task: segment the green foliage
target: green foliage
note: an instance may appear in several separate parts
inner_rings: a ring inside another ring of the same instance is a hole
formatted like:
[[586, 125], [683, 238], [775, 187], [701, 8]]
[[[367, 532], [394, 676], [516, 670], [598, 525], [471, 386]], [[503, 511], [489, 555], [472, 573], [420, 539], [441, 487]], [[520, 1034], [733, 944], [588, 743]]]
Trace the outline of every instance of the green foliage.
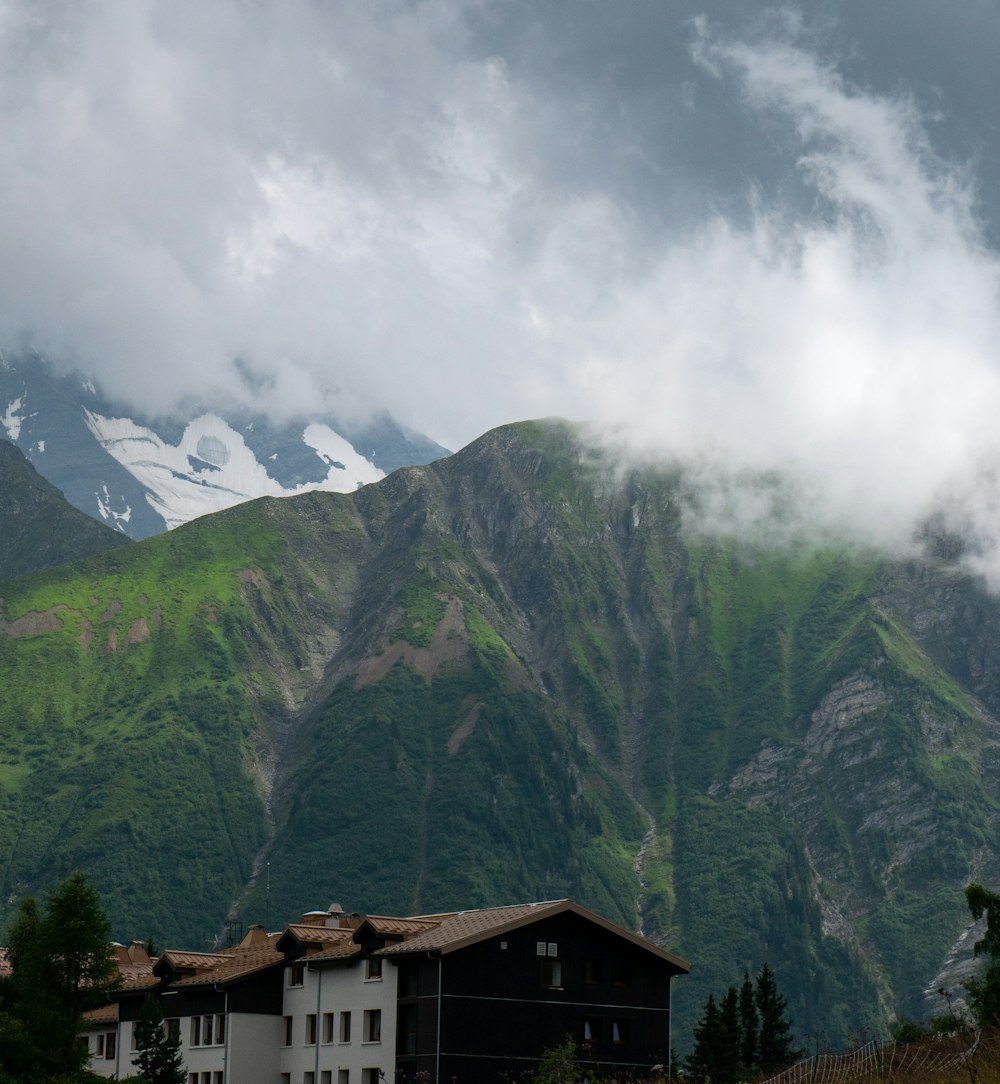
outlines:
[[[356, 492], [254, 502], [79, 565], [5, 585], [0, 642], [0, 923], [10, 922], [21, 896], [53, 887], [70, 869], [86, 868], [115, 903], [116, 936], [153, 935], [160, 944], [204, 944], [245, 889], [257, 855], [270, 858], [270, 900], [259, 880], [240, 917], [275, 923], [350, 891], [359, 909], [413, 911], [569, 895], [677, 949], [696, 964], [674, 994], [675, 1035], [692, 1028], [706, 996], [767, 959], [783, 959], [790, 1016], [836, 1045], [881, 1013], [887, 989], [895, 1012], [915, 1011], [921, 985], [962, 923], [952, 884], [1000, 855], [989, 713], [1000, 713], [1000, 668], [993, 661], [1000, 617], [974, 584], [930, 566], [893, 566], [840, 543], [771, 547], [684, 531], [690, 487], [678, 470], [620, 470], [568, 425], [537, 423], [498, 430], [451, 459]], [[439, 658], [435, 632], [452, 601], [464, 611]], [[842, 940], [828, 935], [830, 915], [851, 925]], [[757, 481], [758, 493], [781, 492], [772, 480]], [[402, 660], [383, 674], [383, 651]]]
[[0, 1068], [13, 1079], [48, 1081], [82, 1070], [88, 1056], [77, 1040], [83, 1021], [83, 1012], [105, 1005], [119, 978], [110, 950], [110, 925], [93, 888], [79, 872], [68, 877], [49, 899], [44, 915], [31, 896], [22, 901], [17, 919], [9, 931], [8, 951], [11, 973], [0, 992], [0, 1032], [5, 1040], [0, 1045]]
[[974, 952], [976, 956], [986, 955], [987, 964], [982, 974], [971, 978], [965, 982], [972, 1011], [981, 1027], [996, 1026], [1000, 1021], [1000, 896], [979, 884], [968, 885], [965, 894], [972, 917], [977, 921], [986, 916], [986, 928], [982, 938], [975, 943]]
[[796, 1060], [801, 1052], [793, 1049], [790, 1025], [786, 1017], [787, 1002], [778, 992], [773, 973], [765, 962], [753, 985], [747, 972], [740, 990], [731, 985], [719, 1004], [713, 994], [709, 994], [700, 1019], [694, 1028], [692, 1050], [685, 1063], [687, 1073], [700, 1081], [709, 1081], [713, 1084], [733, 1084], [765, 1072], [771, 1072]]
[[583, 1071], [577, 1060], [576, 1046], [572, 1037], [568, 1035], [562, 1044], [546, 1049], [543, 1053], [538, 1069], [532, 1078], [533, 1084], [579, 1084], [584, 1078]]
[[186, 1077], [179, 1030], [172, 1034], [167, 1030], [159, 1001], [151, 994], [146, 994], [141, 1012], [135, 1026], [135, 1033], [137, 1053], [135, 1063], [142, 1078], [149, 1084], [185, 1084]]
[[928, 1033], [927, 1029], [909, 1018], [902, 1016], [893, 1022], [890, 1028], [890, 1033], [894, 1042], [901, 1045], [909, 1045], [926, 1037]]
[[416, 647], [426, 647], [430, 645], [434, 632], [446, 612], [446, 602], [440, 595], [440, 585], [428, 576], [422, 576], [407, 585], [402, 596], [404, 615], [402, 624], [394, 631], [392, 638], [404, 640]]
[[802, 1053], [794, 1048], [790, 1024], [786, 1017], [787, 1001], [778, 991], [774, 975], [769, 966], [765, 962], [756, 978], [755, 1000], [759, 1019], [759, 1028], [757, 1050], [757, 1065], [766, 1073], [793, 1062]]

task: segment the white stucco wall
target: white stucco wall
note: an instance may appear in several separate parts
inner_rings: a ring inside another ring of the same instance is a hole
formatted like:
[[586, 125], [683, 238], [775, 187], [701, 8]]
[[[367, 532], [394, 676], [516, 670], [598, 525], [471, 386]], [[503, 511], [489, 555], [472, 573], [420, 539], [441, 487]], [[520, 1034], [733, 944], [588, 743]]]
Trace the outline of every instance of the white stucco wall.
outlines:
[[[286, 984], [290, 973], [287, 969], [283, 1014], [292, 1017], [292, 1044], [281, 1047], [279, 1074], [288, 1074], [288, 1084], [307, 1084], [309, 1072], [313, 1074], [313, 1084], [325, 1084], [324, 1071], [329, 1071], [331, 1084], [340, 1084], [339, 1071], [347, 1070], [349, 1084], [362, 1084], [364, 1069], [381, 1069], [388, 1080], [392, 1080], [395, 1060], [397, 969], [386, 961], [382, 978], [365, 979], [365, 961], [358, 960], [352, 963], [305, 969], [303, 986], [291, 987]], [[365, 1012], [381, 1011], [381, 1041], [366, 1041]], [[308, 1014], [316, 1014], [317, 1043], [306, 1043]], [[333, 1042], [324, 1042], [324, 1016], [328, 1013], [334, 1013]], [[349, 1042], [341, 1042], [342, 1015], [351, 1012], [351, 1037]]]
[[279, 1084], [279, 1061], [283, 1030], [281, 1017], [257, 1014], [231, 1014], [229, 1018], [229, 1033], [226, 1084]]

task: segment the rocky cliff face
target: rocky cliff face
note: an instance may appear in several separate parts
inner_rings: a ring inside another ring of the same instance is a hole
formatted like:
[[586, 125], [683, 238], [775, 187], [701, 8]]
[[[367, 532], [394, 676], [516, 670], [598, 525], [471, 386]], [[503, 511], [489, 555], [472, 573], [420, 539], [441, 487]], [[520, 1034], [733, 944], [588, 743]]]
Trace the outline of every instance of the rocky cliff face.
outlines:
[[[81, 573], [29, 582], [6, 598], [0, 668], [14, 693], [0, 709], [0, 729], [11, 765], [0, 826], [6, 898], [51, 883], [61, 870], [83, 864], [113, 896], [120, 932], [195, 944], [232, 919], [285, 918], [334, 897], [374, 911], [422, 911], [569, 895], [672, 946], [696, 964], [676, 995], [681, 1034], [706, 995], [771, 962], [801, 1032], [823, 1029], [831, 1044], [897, 1010], [914, 1013], [964, 927], [962, 885], [997, 868], [997, 607], [974, 583], [943, 566], [899, 566], [839, 547], [780, 554], [684, 531], [684, 478], [679, 471], [623, 471], [558, 422], [498, 429], [447, 461], [401, 471], [354, 494], [312, 494], [233, 509], [89, 563]], [[257, 873], [269, 862], [268, 895]]]

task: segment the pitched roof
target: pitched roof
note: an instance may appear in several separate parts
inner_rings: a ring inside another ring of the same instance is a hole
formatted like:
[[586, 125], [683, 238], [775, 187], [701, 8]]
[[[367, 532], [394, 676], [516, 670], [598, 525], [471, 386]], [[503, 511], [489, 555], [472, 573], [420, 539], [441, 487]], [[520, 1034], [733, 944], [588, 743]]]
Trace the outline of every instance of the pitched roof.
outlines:
[[280, 934], [261, 934], [251, 938], [249, 934], [240, 944], [224, 953], [185, 953], [169, 951], [164, 953], [154, 970], [157, 975], [167, 974], [167, 968], [159, 966], [165, 959], [173, 965], [173, 970], [182, 972], [171, 979], [171, 986], [186, 986], [223, 984], [234, 981], [259, 970], [284, 963], [284, 955], [276, 947]]
[[312, 957], [314, 948], [326, 949], [335, 945], [352, 943], [354, 929], [301, 923], [288, 925], [276, 944], [283, 951], [291, 947], [290, 941], [305, 946], [308, 954]]
[[118, 1007], [117, 1003], [112, 1003], [99, 1008], [87, 1011], [82, 1014], [85, 1025], [89, 1027], [96, 1027], [116, 1022], [118, 1018]]
[[574, 902], [567, 899], [462, 912], [441, 916], [439, 921], [421, 934], [399, 944], [386, 946], [378, 955], [393, 956], [432, 951], [443, 955], [466, 947], [488, 938], [526, 926], [545, 918], [566, 913], [576, 914], [671, 964], [680, 971], [686, 973], [691, 970], [689, 963], [640, 936], [632, 933]]

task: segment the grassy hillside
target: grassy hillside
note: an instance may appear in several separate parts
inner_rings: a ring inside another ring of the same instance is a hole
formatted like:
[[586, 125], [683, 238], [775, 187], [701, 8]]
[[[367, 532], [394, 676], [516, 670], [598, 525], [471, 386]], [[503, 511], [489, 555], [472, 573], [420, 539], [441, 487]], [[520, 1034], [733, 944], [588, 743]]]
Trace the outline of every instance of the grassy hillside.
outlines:
[[841, 545], [779, 553], [684, 532], [685, 481], [680, 471], [621, 471], [559, 423], [532, 423], [496, 430], [449, 460], [399, 472], [354, 494], [258, 501], [75, 567], [21, 579], [5, 590], [0, 659], [5, 695], [0, 711], [0, 865], [6, 918], [22, 893], [43, 890], [76, 865], [89, 870], [106, 895], [119, 937], [144, 936], [197, 949], [213, 938], [228, 916], [274, 925], [334, 899], [357, 910], [417, 912], [568, 895], [671, 946], [696, 965], [675, 996], [681, 1035], [706, 995], [771, 962], [800, 1032], [822, 1029], [832, 1043], [897, 1011], [921, 1013], [921, 989], [933, 980], [964, 919], [961, 885], [997, 867], [1000, 668], [994, 662], [1000, 611], [972, 582], [935, 566], [899, 566]]

